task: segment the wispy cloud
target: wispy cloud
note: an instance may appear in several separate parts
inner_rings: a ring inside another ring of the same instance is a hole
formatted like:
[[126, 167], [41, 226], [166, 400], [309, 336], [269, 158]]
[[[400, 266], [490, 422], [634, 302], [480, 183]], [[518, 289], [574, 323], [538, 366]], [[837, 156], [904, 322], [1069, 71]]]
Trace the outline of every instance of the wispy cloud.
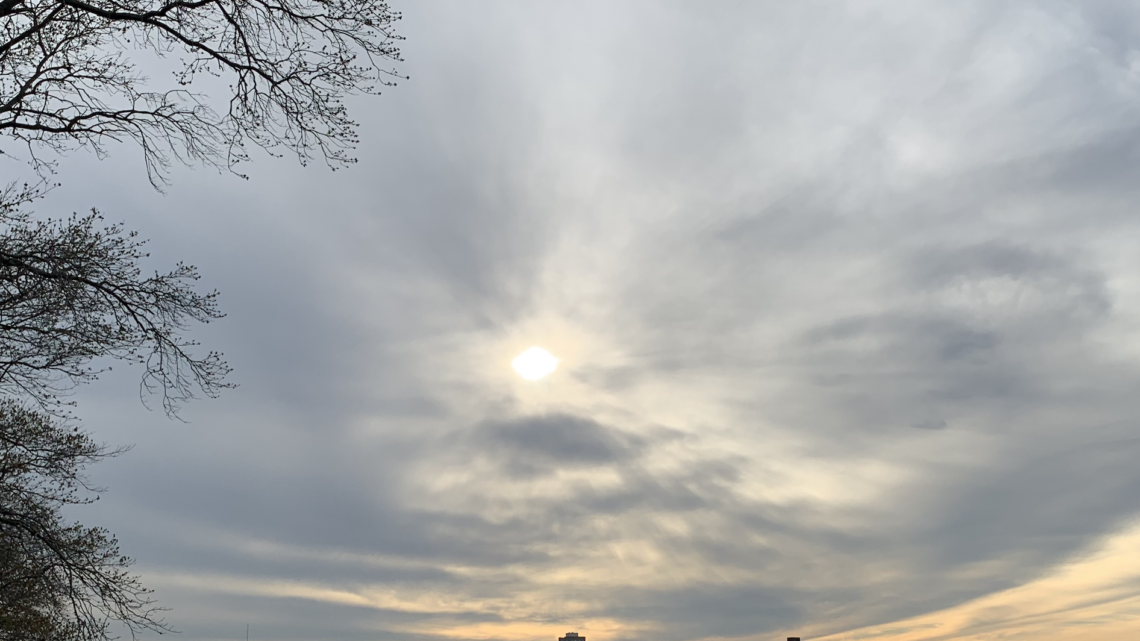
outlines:
[[[832, 638], [956, 639], [1132, 630], [1134, 531], [1119, 529], [1140, 510], [1135, 418], [1140, 410], [1140, 296], [1136, 169], [1140, 154], [1140, 13], [1130, 3], [972, 2], [929, 4], [884, 1], [693, 6], [669, 2], [527, 5], [450, 3], [404, 6], [410, 80], [375, 102], [353, 103], [366, 133], [360, 166], [330, 175], [264, 159], [252, 164], [250, 182], [186, 172], [163, 198], [121, 177], [116, 165], [72, 159], [86, 188], [52, 196], [59, 208], [97, 205], [154, 238], [154, 254], [198, 261], [231, 316], [201, 338], [228, 353], [242, 387], [223, 399], [189, 407], [190, 427], [172, 427], [135, 406], [130, 377], [110, 378], [79, 396], [91, 424], [108, 441], [138, 443], [134, 452], [94, 470], [111, 489], [96, 519], [118, 533], [189, 639], [223, 638], [252, 618], [262, 638], [549, 639], [575, 627], [594, 641], [836, 635]], [[517, 378], [508, 363], [535, 343], [562, 359], [557, 372], [537, 384]]]

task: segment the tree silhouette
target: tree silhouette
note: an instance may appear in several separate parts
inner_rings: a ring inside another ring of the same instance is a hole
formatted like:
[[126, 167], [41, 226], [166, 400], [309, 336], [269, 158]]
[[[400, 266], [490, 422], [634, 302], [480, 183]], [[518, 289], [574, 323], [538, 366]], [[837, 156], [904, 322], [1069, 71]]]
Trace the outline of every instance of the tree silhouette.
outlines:
[[[151, 181], [161, 181], [171, 160], [196, 161], [231, 169], [245, 158], [248, 143], [267, 149], [283, 147], [296, 153], [303, 162], [320, 155], [334, 168], [353, 162], [348, 152], [357, 143], [356, 124], [349, 117], [342, 99], [351, 93], [376, 91], [399, 76], [382, 65], [400, 60], [393, 24], [400, 18], [382, 0], [0, 0], [0, 133], [26, 145], [33, 162], [44, 169], [43, 150], [64, 151], [77, 145], [103, 152], [108, 141], [134, 140], [141, 146]], [[168, 81], [159, 83], [142, 75], [138, 60], [148, 58], [170, 67]], [[216, 110], [195, 85], [226, 86]]]
[[47, 414], [30, 410], [9, 399], [0, 401], [0, 599], [0, 641], [83, 641], [107, 638], [111, 622], [122, 622], [134, 633], [141, 630], [168, 631], [149, 593], [126, 569], [131, 561], [120, 553], [115, 539], [105, 530], [66, 522], [59, 512], [63, 506], [92, 502], [92, 491], [82, 474], [84, 465], [121, 452], [98, 445], [85, 434]]
[[198, 163], [237, 173], [251, 147], [294, 153], [303, 164], [320, 157], [334, 170], [354, 162], [351, 152], [359, 140], [343, 100], [353, 93], [374, 93], [400, 76], [386, 65], [401, 61], [393, 26], [400, 16], [378, 0], [0, 0], [0, 156], [30, 162], [37, 179], [0, 188], [0, 641], [89, 641], [109, 638], [114, 623], [132, 631], [166, 631], [157, 609], [108, 531], [67, 522], [60, 514], [64, 505], [88, 502], [94, 494], [82, 477], [83, 466], [120, 452], [97, 444], [77, 426], [64, 399], [71, 388], [95, 378], [110, 358], [142, 365], [142, 391], [156, 393], [170, 416], [198, 392], [211, 397], [227, 387], [228, 367], [218, 353], [195, 354], [196, 343], [182, 337], [191, 325], [220, 318], [215, 293], [196, 293], [196, 268], [180, 263], [166, 273], [142, 274], [143, 242], [121, 226], [104, 224], [98, 212], [53, 220], [34, 218], [29, 208], [53, 178], [56, 154], [82, 148], [105, 154], [113, 142], [134, 142], [140, 147], [150, 183], [161, 188], [173, 162]]

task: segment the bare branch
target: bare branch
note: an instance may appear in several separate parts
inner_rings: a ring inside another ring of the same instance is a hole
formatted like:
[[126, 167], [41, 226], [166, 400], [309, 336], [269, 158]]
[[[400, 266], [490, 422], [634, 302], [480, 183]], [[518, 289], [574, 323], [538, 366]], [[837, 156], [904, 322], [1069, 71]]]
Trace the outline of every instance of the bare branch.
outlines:
[[121, 555], [116, 540], [106, 530], [67, 523], [59, 511], [65, 505], [91, 502], [93, 489], [88, 486], [82, 472], [87, 464], [122, 453], [93, 442], [88, 435], [46, 414], [30, 410], [8, 399], [0, 402], [0, 640], [87, 641], [107, 640], [111, 621], [126, 625], [132, 633], [147, 630], [161, 633], [168, 631], [148, 591], [127, 570], [132, 560]]
[[[46, 408], [58, 406], [67, 390], [99, 375], [89, 364], [98, 358], [112, 358], [144, 365], [143, 389], [160, 394], [165, 411], [173, 415], [180, 403], [194, 397], [196, 390], [213, 397], [230, 385], [223, 380], [229, 370], [219, 354], [212, 352], [200, 357], [191, 353], [196, 343], [179, 336], [193, 322], [208, 323], [224, 316], [217, 310], [217, 293], [199, 294], [190, 287], [199, 277], [194, 267], [179, 263], [173, 270], [144, 278], [138, 263], [144, 257], [143, 242], [117, 225], [103, 226], [99, 213], [57, 221], [34, 221], [14, 206], [0, 206], [0, 393], [27, 395]], [[8, 198], [18, 198], [25, 192], [11, 192]]]
[[[132, 140], [141, 146], [152, 182], [160, 186], [171, 161], [199, 162], [232, 170], [247, 157], [247, 144], [269, 149], [283, 147], [295, 153], [303, 163], [320, 156], [334, 169], [356, 161], [350, 154], [357, 142], [356, 125], [349, 117], [342, 100], [353, 93], [374, 93], [401, 76], [394, 70], [380, 65], [401, 61], [393, 26], [401, 17], [380, 0], [178, 0], [159, 2], [144, 0], [3, 0], [0, 4], [0, 133], [27, 145], [40, 168], [50, 166], [38, 156], [45, 150], [62, 152], [74, 147], [89, 147], [103, 154], [108, 141]], [[166, 88], [140, 76], [123, 51], [131, 48], [180, 59], [180, 67]], [[229, 95], [218, 99], [227, 109], [215, 113], [207, 99], [186, 89], [202, 74], [228, 79]]]

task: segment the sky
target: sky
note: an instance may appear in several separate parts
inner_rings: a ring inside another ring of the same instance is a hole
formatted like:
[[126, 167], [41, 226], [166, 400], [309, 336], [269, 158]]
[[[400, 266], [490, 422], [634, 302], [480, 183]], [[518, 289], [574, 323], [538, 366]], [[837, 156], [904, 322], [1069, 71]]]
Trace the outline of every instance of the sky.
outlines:
[[[203, 168], [175, 169], [165, 194], [149, 186], [138, 149], [115, 147], [105, 161], [79, 152], [60, 160], [60, 187], [37, 207], [41, 214], [96, 208], [150, 239], [152, 269], [193, 262], [229, 316], [191, 335], [227, 356], [237, 388], [187, 406], [179, 423], [140, 403], [137, 371], [115, 371], [76, 392], [77, 413], [99, 440], [134, 449], [89, 471], [106, 495], [76, 517], [114, 531], [184, 641], [250, 640], [551, 641], [573, 629], [593, 641], [777, 639], [916, 641], [1123, 638], [1140, 635], [1140, 224], [1140, 6], [1128, 1], [479, 2], [399, 2], [406, 82], [348, 104], [361, 126], [360, 163], [340, 172], [261, 155], [245, 168], [249, 181]], [[509, 362], [536, 344], [561, 359], [557, 371], [538, 382], [518, 377]]]

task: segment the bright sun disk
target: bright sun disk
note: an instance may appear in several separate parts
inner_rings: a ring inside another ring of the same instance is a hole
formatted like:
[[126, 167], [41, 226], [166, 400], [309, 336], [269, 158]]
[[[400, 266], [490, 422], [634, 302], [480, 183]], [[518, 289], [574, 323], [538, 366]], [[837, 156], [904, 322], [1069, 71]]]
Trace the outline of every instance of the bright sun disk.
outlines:
[[560, 361], [542, 348], [536, 346], [528, 349], [517, 356], [511, 363], [512, 367], [524, 378], [531, 380], [538, 380], [552, 373]]

